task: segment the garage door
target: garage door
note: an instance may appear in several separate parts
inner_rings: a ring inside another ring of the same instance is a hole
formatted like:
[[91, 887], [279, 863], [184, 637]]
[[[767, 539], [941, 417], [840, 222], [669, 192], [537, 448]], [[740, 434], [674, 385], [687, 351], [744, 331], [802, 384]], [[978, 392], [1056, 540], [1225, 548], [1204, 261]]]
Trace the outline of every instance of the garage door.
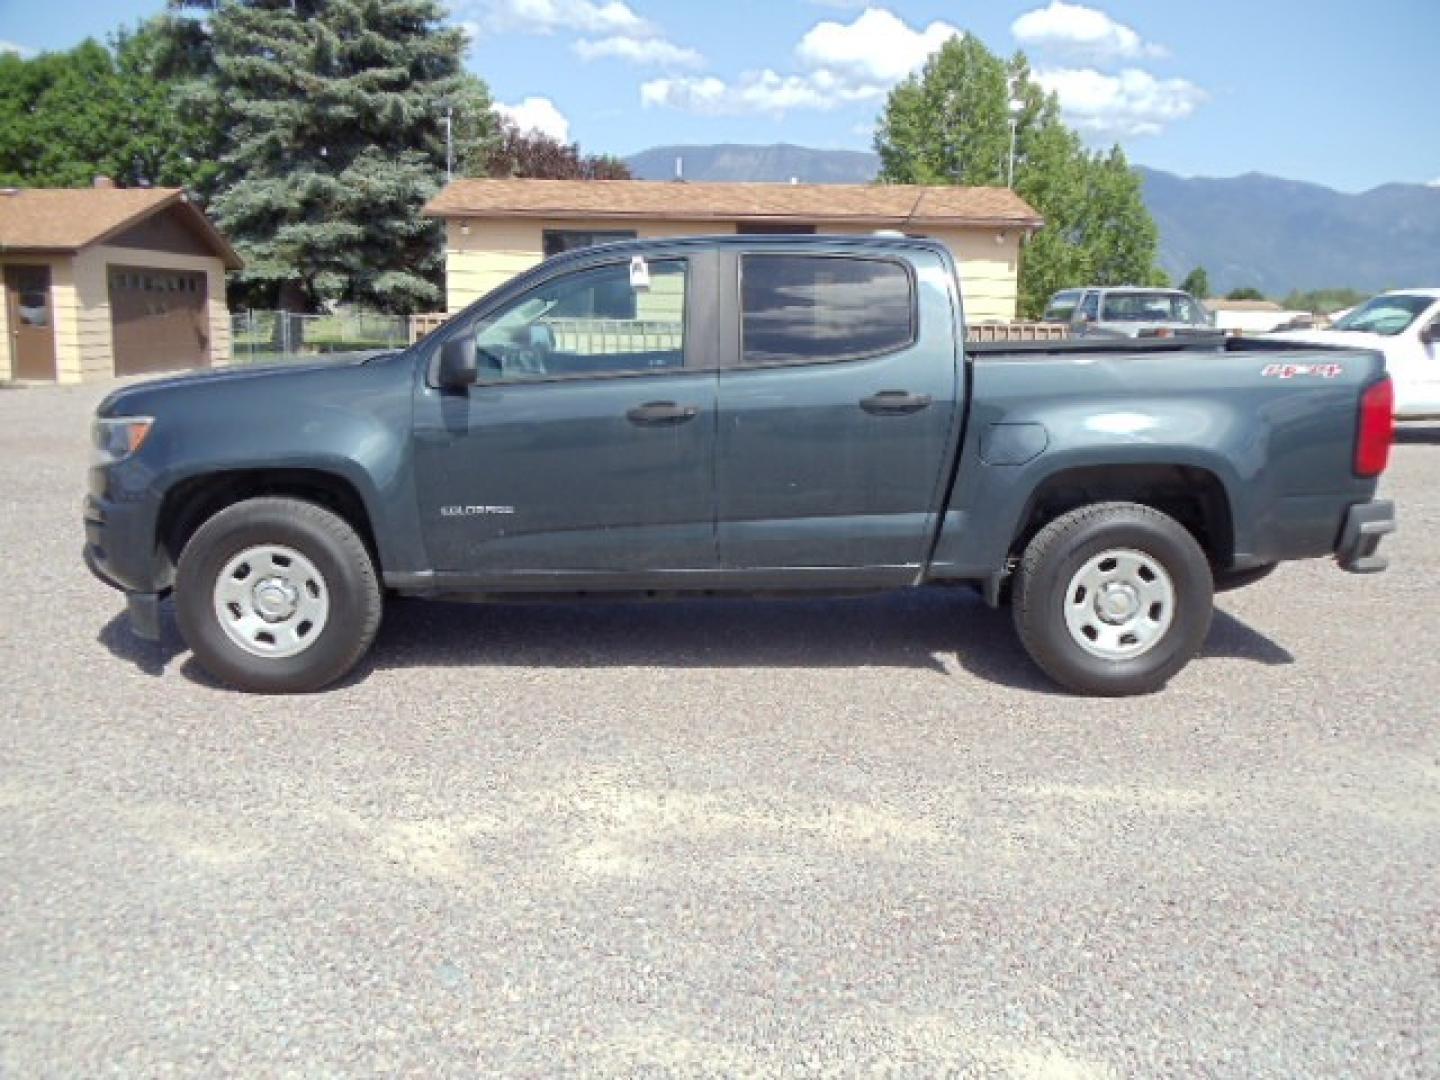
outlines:
[[209, 366], [209, 332], [206, 277], [203, 273], [111, 265], [109, 269], [109, 295], [113, 325], [115, 374], [122, 375]]

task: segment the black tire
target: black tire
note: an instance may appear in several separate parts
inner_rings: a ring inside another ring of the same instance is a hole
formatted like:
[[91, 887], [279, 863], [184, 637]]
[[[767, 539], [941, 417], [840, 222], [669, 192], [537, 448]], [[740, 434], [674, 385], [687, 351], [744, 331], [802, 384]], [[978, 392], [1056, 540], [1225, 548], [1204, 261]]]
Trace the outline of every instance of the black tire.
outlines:
[[[348, 673], [371, 646], [381, 619], [383, 600], [374, 565], [365, 544], [345, 520], [321, 506], [297, 499], [265, 497], [247, 500], [230, 506], [207, 520], [185, 545], [177, 570], [174, 593], [179, 630], [202, 667], [222, 682], [246, 692], [291, 693], [319, 690]], [[281, 545], [305, 556], [323, 577], [330, 610], [316, 638], [296, 655], [281, 657], [252, 655], [230, 638], [216, 614], [214, 599], [217, 578], [232, 558], [256, 545]]]
[[[1214, 607], [1210, 566], [1196, 539], [1174, 519], [1152, 508], [1132, 503], [1099, 503], [1069, 512], [1045, 526], [1028, 545], [1016, 576], [1013, 598], [1013, 615], [1017, 631], [1029, 655], [1046, 674], [1066, 688], [1086, 695], [1121, 696], [1149, 693], [1160, 688], [1195, 656], [1207, 635]], [[1070, 581], [1091, 559], [1110, 549], [1135, 549], [1159, 563], [1169, 577], [1174, 595], [1174, 610], [1168, 627], [1147, 651], [1126, 659], [1110, 659], [1087, 652], [1072, 636], [1064, 615]]]
[[1280, 563], [1270, 563], [1244, 570], [1222, 569], [1213, 570], [1213, 586], [1216, 593], [1231, 591], [1249, 586], [1271, 575], [1278, 567]]

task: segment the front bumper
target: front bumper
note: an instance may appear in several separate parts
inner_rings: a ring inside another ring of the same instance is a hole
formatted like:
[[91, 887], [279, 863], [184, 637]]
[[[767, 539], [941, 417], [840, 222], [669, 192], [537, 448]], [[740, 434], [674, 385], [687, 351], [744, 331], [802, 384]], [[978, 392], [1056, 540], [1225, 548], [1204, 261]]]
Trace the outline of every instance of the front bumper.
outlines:
[[1346, 513], [1335, 552], [1340, 568], [1351, 573], [1376, 573], [1386, 569], [1388, 561], [1377, 553], [1381, 539], [1397, 529], [1394, 503], [1385, 499], [1352, 505]]
[[138, 636], [148, 640], [159, 640], [159, 601], [169, 590], [170, 581], [167, 564], [157, 557], [153, 536], [153, 515], [148, 506], [138, 503], [114, 503], [91, 494], [86, 498], [83, 511], [86, 539], [82, 557], [88, 569], [100, 582], [125, 593], [131, 628]]
[[92, 491], [84, 500], [82, 513], [85, 533], [85, 561], [95, 575], [107, 584], [124, 591], [161, 592], [169, 587], [173, 569], [158, 547], [156, 537], [156, 506], [151, 499], [107, 498]]

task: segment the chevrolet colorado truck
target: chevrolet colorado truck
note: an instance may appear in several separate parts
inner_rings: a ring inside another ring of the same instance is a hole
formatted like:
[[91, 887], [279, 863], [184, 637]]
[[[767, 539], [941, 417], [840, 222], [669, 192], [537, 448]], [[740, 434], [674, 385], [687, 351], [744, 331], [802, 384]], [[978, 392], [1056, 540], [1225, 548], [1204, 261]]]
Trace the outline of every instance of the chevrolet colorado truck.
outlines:
[[172, 591], [179, 629], [201, 665], [228, 685], [255, 692], [310, 692], [345, 676], [373, 643], [387, 595], [497, 601], [603, 595], [647, 598], [859, 592], [970, 584], [993, 606], [1009, 602], [1021, 641], [1040, 668], [1072, 691], [1115, 696], [1156, 690], [1193, 658], [1208, 633], [1214, 591], [1255, 579], [1281, 560], [1332, 557], [1348, 572], [1383, 570], [1377, 544], [1395, 526], [1392, 504], [1373, 498], [1393, 439], [1392, 390], [1379, 355], [1369, 350], [1248, 350], [1244, 342], [1026, 343], [967, 348], [956, 266], [941, 243], [896, 237], [744, 236], [633, 241], [560, 254], [501, 286], [406, 351], [360, 359], [222, 370], [122, 387], [98, 406], [85, 512], [86, 562], [101, 579], [126, 593], [131, 626], [142, 638], [159, 635], [158, 602]]

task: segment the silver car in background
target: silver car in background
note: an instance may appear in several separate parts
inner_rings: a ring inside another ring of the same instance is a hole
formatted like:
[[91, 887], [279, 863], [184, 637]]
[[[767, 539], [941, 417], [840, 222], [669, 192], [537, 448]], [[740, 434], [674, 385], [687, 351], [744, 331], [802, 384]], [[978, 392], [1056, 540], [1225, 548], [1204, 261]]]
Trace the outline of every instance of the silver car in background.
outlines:
[[1062, 290], [1052, 297], [1043, 316], [1045, 321], [1069, 323], [1073, 337], [1137, 338], [1186, 336], [1217, 333], [1212, 315], [1191, 295], [1181, 290], [1137, 287], [1092, 287]]

